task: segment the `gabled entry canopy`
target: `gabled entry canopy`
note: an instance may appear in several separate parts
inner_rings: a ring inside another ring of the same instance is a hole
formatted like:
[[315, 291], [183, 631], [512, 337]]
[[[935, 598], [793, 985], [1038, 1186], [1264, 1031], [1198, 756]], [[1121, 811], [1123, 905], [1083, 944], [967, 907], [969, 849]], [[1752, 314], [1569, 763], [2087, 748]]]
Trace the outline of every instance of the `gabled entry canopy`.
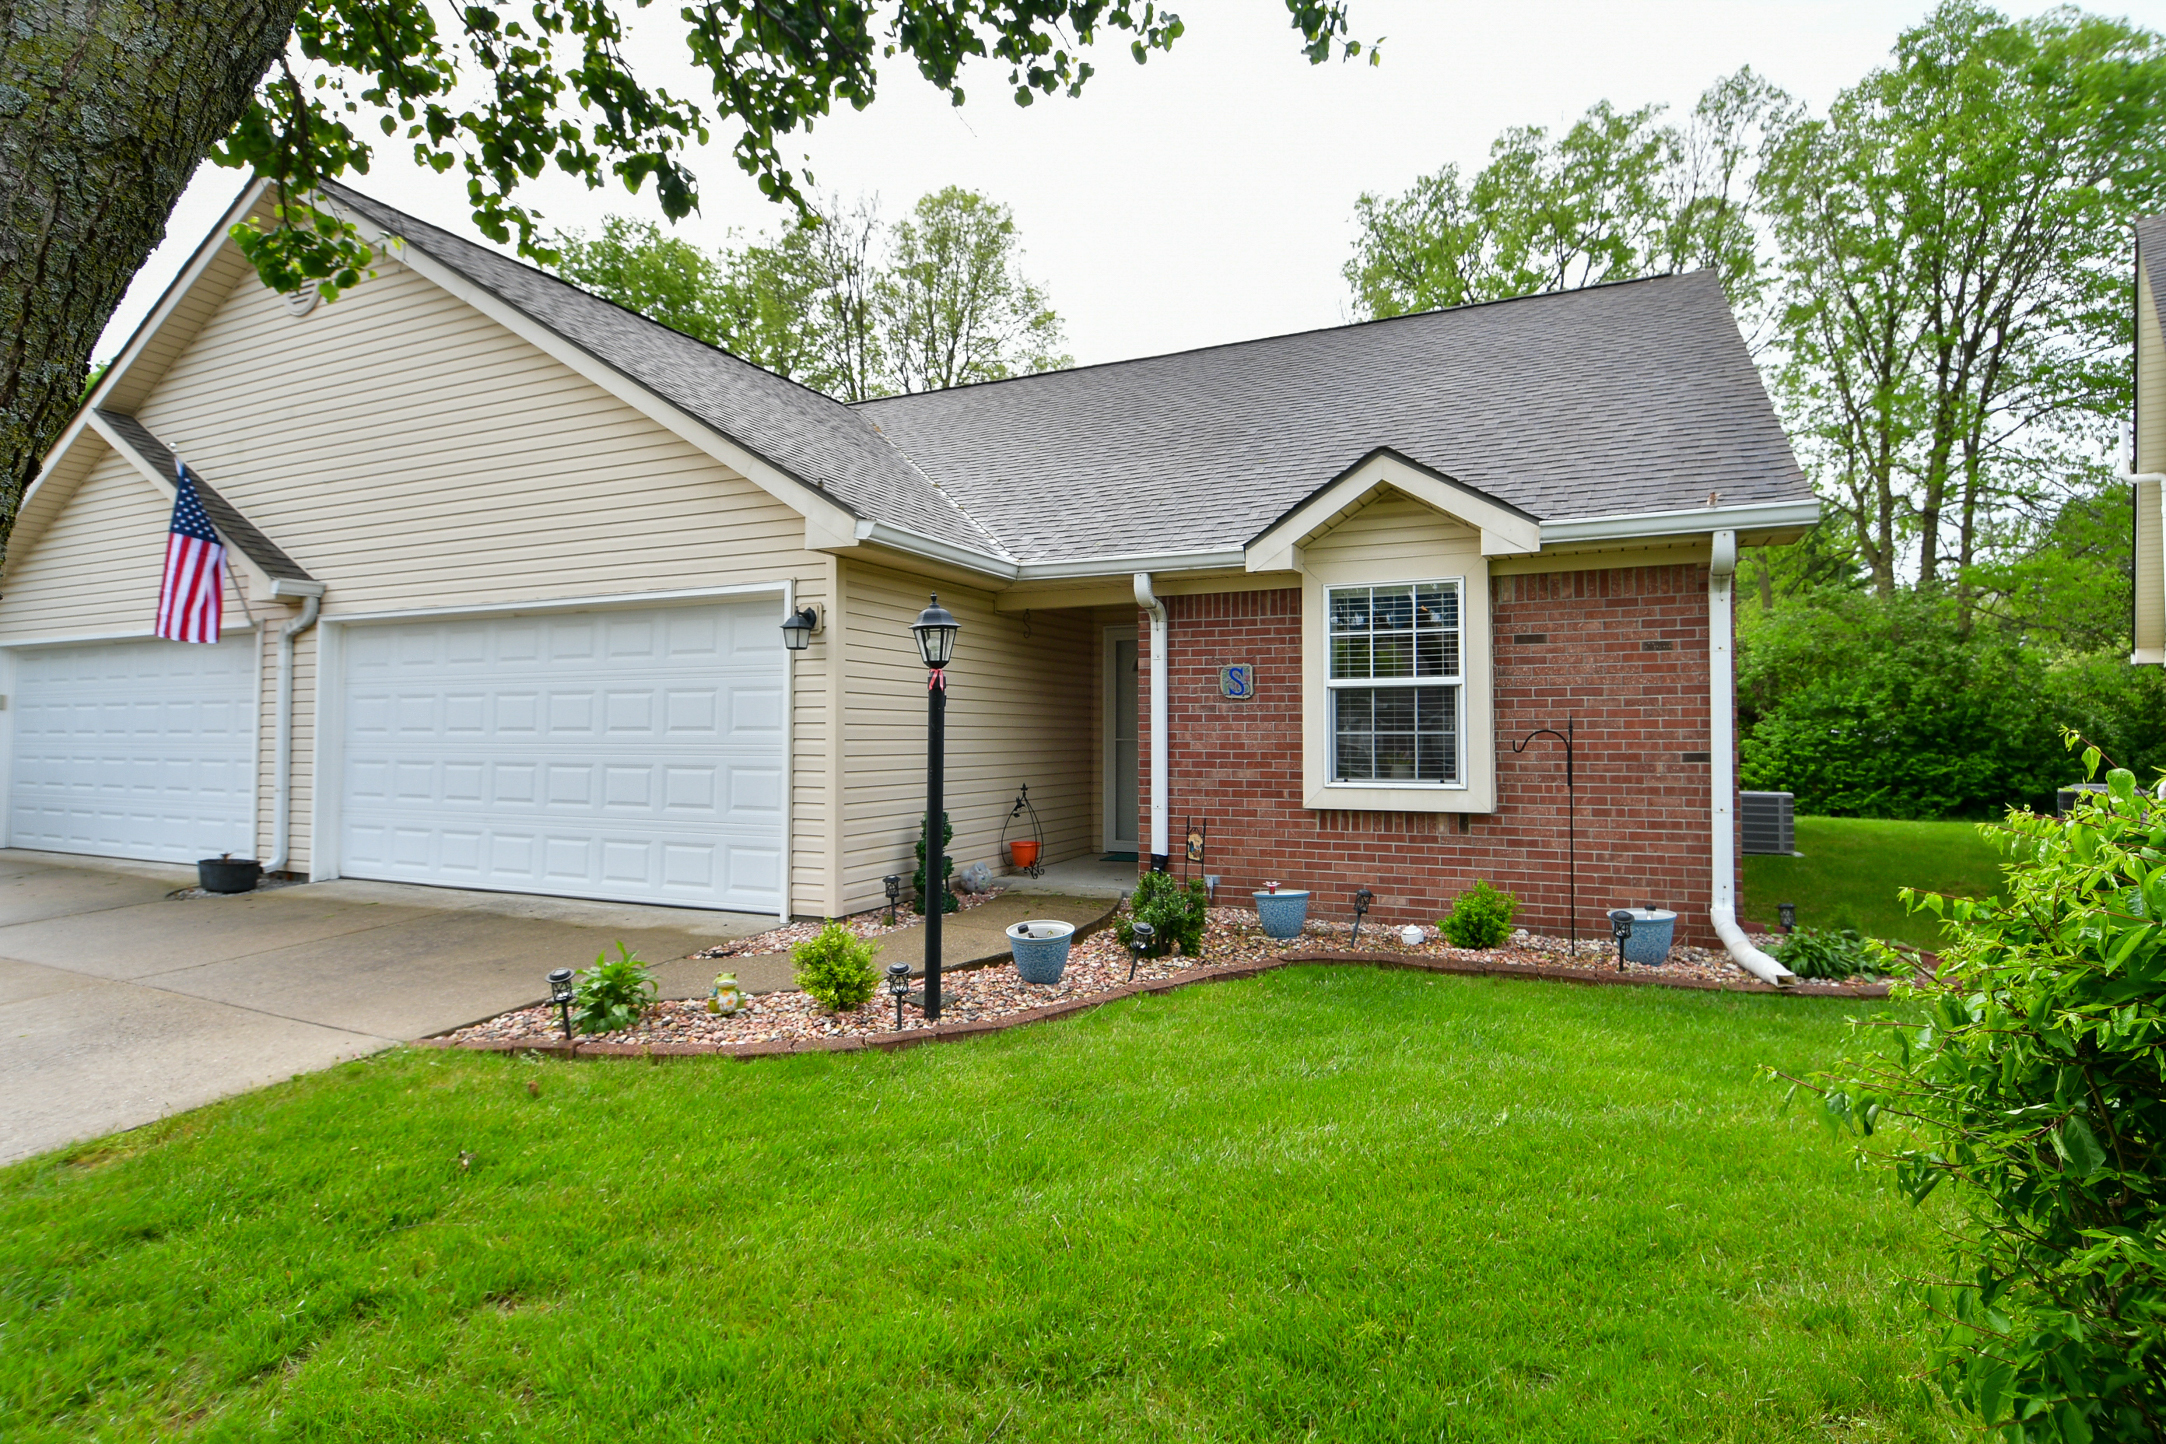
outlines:
[[1415, 462], [1388, 447], [1379, 447], [1304, 499], [1245, 544], [1245, 566], [1251, 572], [1302, 570], [1302, 547], [1356, 511], [1382, 488], [1394, 489], [1480, 532], [1483, 556], [1525, 555], [1540, 551], [1540, 520], [1516, 507]]

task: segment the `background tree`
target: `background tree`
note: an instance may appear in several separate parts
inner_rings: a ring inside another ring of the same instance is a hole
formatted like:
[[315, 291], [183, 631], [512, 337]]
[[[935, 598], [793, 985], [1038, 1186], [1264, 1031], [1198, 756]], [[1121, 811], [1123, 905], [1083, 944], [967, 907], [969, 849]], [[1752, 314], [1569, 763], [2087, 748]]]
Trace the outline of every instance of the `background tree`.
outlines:
[[[319, 180], [369, 169], [372, 133], [408, 146], [424, 166], [463, 173], [476, 225], [534, 259], [551, 259], [538, 216], [516, 198], [519, 185], [552, 166], [593, 186], [653, 184], [665, 215], [677, 220], [697, 207], [697, 186], [683, 153], [722, 127], [740, 165], [772, 198], [803, 202], [778, 146], [843, 103], [862, 110], [876, 98], [880, 60], [901, 57], [960, 105], [964, 64], [975, 57], [1003, 64], [1015, 100], [1081, 90], [1093, 72], [1084, 55], [1107, 31], [1124, 35], [1136, 61], [1172, 46], [1184, 29], [1176, 16], [1135, 0], [891, 0], [885, 8], [814, 0], [714, 0], [679, 11], [690, 59], [711, 79], [712, 98], [698, 102], [643, 83], [623, 57], [623, 22], [606, 0], [479, 0], [447, 10], [448, 33], [427, 0], [123, 0], [96, 6], [61, 0], [10, 0], [0, 27], [0, 195], [0, 335], [0, 524], [10, 524], [22, 490], [74, 407], [91, 347], [162, 231], [196, 164], [208, 155], [275, 180], [279, 205], [271, 226], [238, 237], [266, 283], [285, 291], [315, 278], [327, 300], [360, 279], [372, 258], [364, 239], [308, 200]], [[1358, 54], [1341, 0], [1287, 0], [1291, 21], [1311, 62]]]
[[1018, 235], [1009, 209], [975, 192], [950, 187], [922, 198], [906, 219], [890, 228], [881, 221], [876, 201], [827, 198], [816, 217], [776, 238], [708, 253], [647, 223], [609, 217], [595, 239], [573, 232], [556, 237], [557, 269], [567, 278], [665, 324], [845, 401], [995, 379], [1073, 364], [1059, 351], [1062, 325], [1041, 290], [1020, 273]]

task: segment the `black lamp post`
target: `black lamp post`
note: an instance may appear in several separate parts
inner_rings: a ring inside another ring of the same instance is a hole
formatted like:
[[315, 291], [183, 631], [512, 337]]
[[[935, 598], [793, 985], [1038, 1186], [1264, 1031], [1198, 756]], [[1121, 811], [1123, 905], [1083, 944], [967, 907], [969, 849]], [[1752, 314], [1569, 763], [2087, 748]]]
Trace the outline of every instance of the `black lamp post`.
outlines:
[[919, 652], [928, 672], [928, 752], [924, 904], [925, 908], [923, 1010], [928, 1022], [937, 1022], [940, 1008], [941, 928], [944, 900], [944, 718], [947, 683], [944, 670], [952, 659], [959, 624], [956, 618], [938, 604], [936, 593], [911, 627]]
[[1548, 735], [1564, 743], [1568, 807], [1568, 860], [1569, 914], [1568, 925], [1572, 955], [1576, 960], [1576, 804], [1575, 743], [1576, 719], [1568, 717], [1566, 730], [1561, 733], [1552, 728], [1538, 728], [1513, 745], [1514, 754], [1521, 753], [1537, 736]]
[[569, 1041], [572, 1037], [568, 1009], [575, 996], [573, 982], [574, 974], [571, 968], [558, 968], [547, 975], [551, 991], [548, 1002], [559, 1007], [565, 1039]]
[[909, 968], [907, 963], [897, 961], [889, 965], [887, 972], [888, 989], [894, 999], [896, 1008], [896, 1027], [898, 1031], [902, 1030], [904, 1018], [903, 1010], [909, 983]]
[[1143, 921], [1139, 920], [1132, 923], [1131, 936], [1131, 970], [1127, 980], [1132, 982], [1142, 958], [1151, 946], [1155, 938], [1155, 926]]
[[896, 911], [899, 898], [901, 879], [898, 875], [886, 875], [883, 880], [885, 894], [888, 906], [887, 926], [892, 927], [896, 926]]
[[1634, 916], [1630, 909], [1612, 909], [1608, 913], [1618, 952], [1617, 970], [1621, 972], [1625, 971], [1625, 947], [1633, 932]]
[[1779, 923], [1784, 933], [1788, 934], [1794, 932], [1796, 925], [1796, 904], [1792, 902], [1783, 902], [1778, 904]]
[[1359, 932], [1362, 921], [1373, 900], [1373, 891], [1365, 886], [1355, 890], [1352, 896], [1354, 915], [1354, 922], [1352, 941], [1358, 943]]

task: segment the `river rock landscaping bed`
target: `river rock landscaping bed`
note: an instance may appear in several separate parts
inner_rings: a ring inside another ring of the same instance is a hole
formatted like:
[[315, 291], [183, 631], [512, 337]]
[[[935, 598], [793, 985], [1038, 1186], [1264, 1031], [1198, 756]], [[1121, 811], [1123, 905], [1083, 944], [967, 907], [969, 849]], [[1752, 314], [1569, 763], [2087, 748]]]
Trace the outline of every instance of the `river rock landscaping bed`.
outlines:
[[[1220, 976], [1240, 976], [1287, 961], [1365, 961], [1388, 966], [1395, 961], [1456, 972], [1531, 976], [1595, 983], [1626, 982], [1696, 988], [1732, 987], [1766, 991], [1717, 950], [1678, 946], [1661, 968], [1628, 965], [1621, 978], [1615, 967], [1613, 943], [1583, 937], [1575, 956], [1567, 940], [1516, 932], [1502, 948], [1486, 951], [1453, 948], [1428, 927], [1421, 945], [1408, 948], [1393, 928], [1365, 927], [1357, 945], [1348, 923], [1312, 921], [1299, 939], [1270, 939], [1248, 908], [1211, 908], [1202, 956], [1145, 959], [1130, 980], [1130, 957], [1110, 928], [1076, 942], [1060, 984], [1042, 986], [1024, 983], [1010, 963], [943, 972], [942, 1034], [960, 1026], [975, 1031], [1067, 1011], [1118, 995]], [[795, 990], [760, 995], [735, 1016], [710, 1014], [703, 1000], [667, 1000], [654, 1004], [633, 1028], [578, 1038], [581, 1048], [612, 1052], [782, 1051], [795, 1046], [851, 1046], [854, 1041], [932, 1032], [918, 1008], [906, 1004], [898, 1031], [894, 999], [884, 992], [854, 1012], [831, 1013]], [[488, 1048], [562, 1047], [562, 1023], [553, 1008], [535, 1006], [508, 1012], [434, 1040], [440, 1045]], [[1787, 991], [1824, 996], [1873, 997], [1885, 994], [1885, 985], [1803, 985]], [[762, 951], [773, 951], [784, 929], [776, 929]]]
[[[799, 921], [711, 947], [690, 956], [708, 960], [785, 952], [817, 935], [826, 925], [824, 921]], [[886, 924], [887, 906], [877, 908], [837, 920], [859, 937], [868, 940], [922, 926], [924, 918], [905, 906], [898, 906], [894, 925]], [[980, 893], [958, 893], [959, 911], [968, 911], [1004, 894], [1005, 889], [996, 885]]]

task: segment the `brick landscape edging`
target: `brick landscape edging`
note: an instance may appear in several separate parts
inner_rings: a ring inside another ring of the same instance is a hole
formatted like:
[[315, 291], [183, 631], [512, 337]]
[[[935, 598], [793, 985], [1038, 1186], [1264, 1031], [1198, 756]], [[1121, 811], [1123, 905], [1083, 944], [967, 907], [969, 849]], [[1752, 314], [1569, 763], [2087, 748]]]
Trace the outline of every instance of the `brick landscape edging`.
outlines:
[[1076, 1014], [1131, 997], [1169, 992], [1197, 985], [1250, 978], [1285, 966], [1328, 963], [1473, 976], [1520, 978], [1598, 986], [1657, 987], [1686, 990], [1859, 1000], [1885, 999], [1890, 992], [1887, 984], [1780, 987], [1762, 982], [1652, 976], [1543, 965], [1519, 965], [1460, 960], [1386, 951], [1298, 949], [1256, 962], [1201, 967], [990, 1020], [942, 1025], [894, 1033], [740, 1043], [589, 1043], [560, 1039], [521, 1041], [491, 1040], [458, 1041], [442, 1036], [417, 1040], [409, 1046], [450, 1050], [507, 1053], [533, 1052], [570, 1057], [661, 1057], [715, 1055], [746, 1059], [812, 1053], [844, 1053], [873, 1049], [890, 1051], [924, 1044], [976, 1037]]

